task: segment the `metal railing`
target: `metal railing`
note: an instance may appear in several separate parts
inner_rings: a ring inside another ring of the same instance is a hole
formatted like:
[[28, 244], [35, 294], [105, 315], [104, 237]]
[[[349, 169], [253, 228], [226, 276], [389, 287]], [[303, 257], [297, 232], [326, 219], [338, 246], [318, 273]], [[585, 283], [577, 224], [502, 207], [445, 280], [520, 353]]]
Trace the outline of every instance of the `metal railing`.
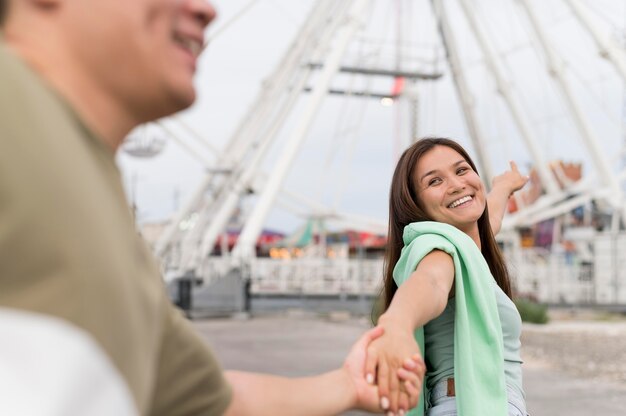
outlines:
[[[530, 297], [544, 303], [571, 305], [626, 305], [626, 251], [620, 249], [626, 245], [626, 238], [611, 238], [600, 236], [591, 243], [593, 259], [583, 259], [572, 253], [556, 253], [540, 248], [510, 248], [504, 251], [513, 285], [518, 296]], [[312, 295], [375, 295], [379, 293], [383, 279], [383, 259], [343, 259], [309, 258], [285, 259], [256, 258], [238, 265], [229, 258], [211, 257], [204, 263], [199, 276], [207, 285], [212, 281], [226, 276], [235, 269], [245, 279], [249, 279], [251, 294]]]

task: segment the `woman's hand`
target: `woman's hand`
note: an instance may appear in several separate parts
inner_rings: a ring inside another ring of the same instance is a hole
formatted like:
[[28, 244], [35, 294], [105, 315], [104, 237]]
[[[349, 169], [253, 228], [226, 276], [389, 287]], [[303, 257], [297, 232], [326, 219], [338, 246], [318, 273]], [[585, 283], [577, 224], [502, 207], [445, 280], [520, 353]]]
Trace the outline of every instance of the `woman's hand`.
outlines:
[[378, 394], [380, 398], [380, 406], [393, 414], [402, 414], [417, 405], [425, 372], [425, 366], [418, 346], [415, 340], [411, 329], [404, 327], [401, 323], [397, 323], [383, 315], [378, 322], [384, 329], [384, 334], [371, 342], [367, 350], [367, 357], [365, 365], [365, 371], [366, 377], [370, 383], [376, 382], [378, 386]]
[[[373, 412], [380, 412], [381, 408], [387, 410], [381, 406], [379, 390], [373, 383], [373, 372], [370, 378], [366, 377], [366, 356], [372, 343], [383, 335], [384, 330], [380, 325], [363, 335], [353, 346], [344, 363], [343, 369], [348, 376], [355, 390], [355, 401], [354, 405], [359, 408]], [[398, 375], [400, 382], [404, 384], [406, 389], [405, 398], [406, 402], [413, 407], [417, 404], [421, 390], [421, 384], [424, 372], [424, 366], [420, 355], [418, 354], [412, 358], [409, 354], [409, 359], [404, 361], [404, 368], [400, 368]]]
[[521, 189], [528, 181], [529, 177], [520, 173], [516, 164], [514, 161], [510, 161], [510, 169], [499, 175], [494, 177], [492, 181], [492, 192], [498, 188], [502, 188], [506, 194], [506, 195], [511, 196], [515, 192]]
[[493, 234], [496, 235], [500, 230], [502, 224], [502, 220], [506, 211], [509, 199], [514, 193], [522, 188], [528, 182], [529, 177], [520, 173], [515, 162], [510, 161], [510, 165], [511, 169], [493, 178], [491, 191], [487, 197], [487, 202], [489, 209], [489, 219]]

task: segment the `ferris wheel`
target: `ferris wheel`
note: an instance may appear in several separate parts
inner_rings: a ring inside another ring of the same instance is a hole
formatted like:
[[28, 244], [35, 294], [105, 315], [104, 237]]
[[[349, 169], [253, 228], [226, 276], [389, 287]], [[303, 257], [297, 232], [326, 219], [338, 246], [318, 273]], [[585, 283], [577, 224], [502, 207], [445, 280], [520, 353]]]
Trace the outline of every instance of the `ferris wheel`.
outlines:
[[[505, 162], [523, 154], [536, 176], [536, 196], [516, 200], [517, 210], [506, 218], [503, 227], [513, 229], [563, 215], [578, 207], [598, 204], [612, 214], [614, 228], [626, 220], [626, 201], [624, 197], [624, 115], [605, 103], [592, 74], [597, 74], [623, 89], [626, 73], [623, 17], [626, 5], [573, 0], [546, 3], [528, 0], [492, 1], [486, 0], [432, 1], [318, 0], [313, 5], [276, 68], [264, 81], [260, 91], [226, 145], [218, 149], [180, 117], [160, 121], [157, 125], [131, 136], [125, 150], [137, 156], [153, 156], [163, 149], [166, 135], [195, 155], [206, 169], [206, 175], [186, 204], [180, 208], [156, 245], [156, 254], [177, 271], [194, 270], [207, 261], [217, 241], [237, 212], [243, 228], [231, 255], [241, 260], [254, 255], [254, 247], [271, 209], [279, 203], [303, 215], [329, 218], [384, 233], [385, 221], [343, 211], [340, 200], [349, 188], [347, 169], [353, 164], [365, 123], [364, 101], [395, 106], [394, 124], [394, 154], [424, 133], [437, 133], [430, 104], [443, 100], [435, 85], [446, 81], [466, 126], [460, 140], [469, 147], [487, 185]], [[335, 128], [328, 132], [334, 141], [326, 156], [319, 159], [318, 189], [291, 191], [285, 186], [324, 101], [330, 94], [350, 101], [355, 109], [338, 108]], [[584, 160], [584, 175], [571, 179], [564, 164], [555, 160], [569, 157], [574, 147]], [[213, 34], [212, 43], [224, 29], [236, 28], [236, 21], [260, 1], [251, 1]], [[571, 44], [563, 34], [565, 27], [574, 27], [585, 44]], [[203, 158], [189, 146], [193, 141], [212, 156]], [[429, 31], [430, 41], [415, 40], [415, 32]], [[372, 34], [381, 29], [395, 36], [380, 39]], [[332, 197], [323, 203], [318, 196], [331, 189]], [[253, 202], [242, 215], [241, 202], [253, 198]], [[551, 102], [558, 110], [546, 110], [545, 102]], [[623, 106], [623, 93], [620, 89], [618, 106]], [[381, 14], [394, 20], [380, 23]], [[554, 135], [562, 136], [559, 141], [549, 142]], [[553, 125], [565, 128], [546, 127], [550, 118]], [[274, 157], [268, 167], [267, 161], [273, 151]], [[499, 137], [506, 128], [508, 138]], [[391, 12], [380, 12], [386, 7], [392, 7]], [[342, 162], [335, 163], [342, 151]], [[607, 135], [606, 124], [613, 126]]]

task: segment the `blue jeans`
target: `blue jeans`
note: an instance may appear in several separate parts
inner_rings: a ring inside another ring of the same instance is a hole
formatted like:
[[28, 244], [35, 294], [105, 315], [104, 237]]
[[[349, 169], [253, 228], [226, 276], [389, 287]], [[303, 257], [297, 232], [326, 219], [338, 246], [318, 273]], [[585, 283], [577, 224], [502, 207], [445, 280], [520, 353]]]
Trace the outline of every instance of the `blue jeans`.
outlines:
[[[436, 384], [430, 393], [430, 397], [431, 407], [426, 412], [426, 416], [457, 416], [456, 403], [456, 397], [447, 397], [447, 380], [442, 380]], [[508, 406], [508, 412], [507, 416], [527, 416], [526, 408], [524, 400], [519, 394], [518, 392], [507, 386]]]

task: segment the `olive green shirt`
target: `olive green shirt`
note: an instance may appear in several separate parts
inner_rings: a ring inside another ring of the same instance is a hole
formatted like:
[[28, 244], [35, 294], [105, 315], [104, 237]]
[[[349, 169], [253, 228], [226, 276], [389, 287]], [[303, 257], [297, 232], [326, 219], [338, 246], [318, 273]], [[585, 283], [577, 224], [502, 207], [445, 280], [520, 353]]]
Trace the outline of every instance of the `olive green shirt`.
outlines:
[[[147, 247], [137, 233], [125, 196], [113, 152], [83, 124], [74, 111], [32, 70], [6, 48], [0, 38], [0, 307], [58, 318], [91, 337], [118, 371], [131, 394], [138, 413], [145, 415], [221, 415], [230, 402], [231, 392], [211, 351], [168, 299], [157, 265]], [[63, 374], [59, 374], [59, 383], [63, 383]]]

